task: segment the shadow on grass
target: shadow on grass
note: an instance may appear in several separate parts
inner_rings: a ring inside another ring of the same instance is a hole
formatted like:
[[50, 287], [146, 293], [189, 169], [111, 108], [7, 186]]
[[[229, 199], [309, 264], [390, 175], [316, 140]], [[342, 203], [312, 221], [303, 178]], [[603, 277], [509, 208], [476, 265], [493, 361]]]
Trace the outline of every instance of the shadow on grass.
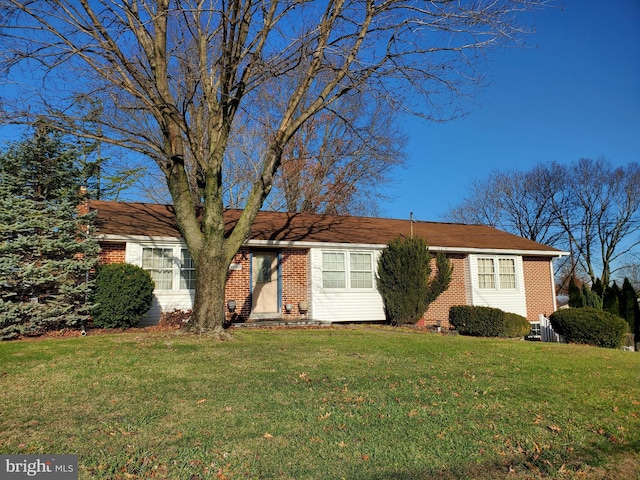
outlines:
[[574, 451], [569, 455], [551, 460], [543, 455], [526, 457], [522, 456], [493, 460], [472, 465], [463, 465], [440, 469], [413, 470], [383, 469], [371, 474], [364, 473], [354, 478], [361, 480], [429, 480], [433, 479], [444, 480], [492, 480], [496, 479], [529, 480], [554, 478], [563, 479], [603, 480], [640, 480], [640, 445], [617, 445], [605, 451], [596, 448], [587, 450]]

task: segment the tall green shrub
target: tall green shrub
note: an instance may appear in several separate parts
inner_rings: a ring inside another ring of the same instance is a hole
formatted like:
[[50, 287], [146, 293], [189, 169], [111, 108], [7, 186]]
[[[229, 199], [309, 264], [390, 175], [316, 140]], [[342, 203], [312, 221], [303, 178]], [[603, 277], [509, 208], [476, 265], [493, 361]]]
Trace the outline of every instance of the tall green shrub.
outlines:
[[604, 289], [602, 307], [603, 310], [615, 315], [620, 316], [620, 290], [615, 281], [611, 286], [609, 286]]
[[629, 331], [635, 333], [637, 330], [640, 323], [640, 307], [637, 300], [638, 300], [636, 292], [628, 278], [624, 278], [623, 285], [620, 294], [620, 314], [627, 322], [629, 326]]
[[601, 298], [597, 292], [587, 287], [585, 283], [582, 286], [582, 292], [584, 300], [584, 304], [580, 307], [603, 309], [603, 303]]
[[81, 326], [89, 317], [90, 306], [87, 299], [91, 283], [88, 273], [96, 265], [98, 248], [97, 240], [90, 233], [93, 215], [80, 213], [78, 207], [83, 198], [79, 195], [82, 171], [76, 166], [78, 152], [63, 142], [60, 136], [41, 127], [33, 136], [11, 145], [0, 156], [0, 338], [8, 339], [23, 335], [36, 335], [49, 330]]
[[100, 266], [97, 272], [93, 297], [95, 304], [93, 311], [93, 322], [94, 326], [106, 328], [121, 328], [134, 327], [145, 316], [152, 304], [154, 284], [149, 272], [137, 266], [124, 263], [122, 264], [109, 264]]
[[427, 294], [426, 299], [427, 307], [442, 293], [447, 289], [451, 281], [453, 273], [453, 265], [444, 252], [438, 252], [436, 255], [436, 269], [437, 273], [430, 281], [427, 288]]
[[415, 324], [423, 315], [429, 304], [449, 286], [453, 266], [443, 253], [437, 257], [438, 272], [430, 282], [431, 269], [430, 265], [431, 257], [424, 239], [417, 237], [404, 238], [398, 237], [390, 243], [382, 252], [378, 262], [377, 287], [383, 299], [387, 316], [390, 322], [397, 325], [408, 324]]
[[591, 289], [601, 298], [603, 297], [604, 291], [604, 287], [600, 278], [597, 278], [593, 284]]
[[571, 277], [569, 283], [568, 289], [569, 297], [569, 301], [568, 303], [570, 307], [577, 308], [584, 307], [585, 303], [584, 290], [578, 287], [574, 277]]

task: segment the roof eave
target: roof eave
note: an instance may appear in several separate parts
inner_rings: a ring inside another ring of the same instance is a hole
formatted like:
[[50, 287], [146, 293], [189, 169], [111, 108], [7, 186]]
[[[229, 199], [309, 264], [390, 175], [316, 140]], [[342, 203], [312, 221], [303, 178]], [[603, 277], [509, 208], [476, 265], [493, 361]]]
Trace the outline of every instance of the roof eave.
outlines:
[[[292, 248], [317, 248], [382, 249], [386, 247], [386, 244], [351, 243], [331, 242], [292, 241], [282, 240], [269, 240], [249, 239], [244, 242], [244, 246], [253, 247], [260, 247], [264, 248], [275, 247], [281, 248], [285, 247]], [[554, 250], [538, 250], [516, 249], [458, 247], [449, 247], [429, 246], [429, 250], [451, 253], [478, 254], [492, 254], [530, 256], [535, 256], [559, 258], [569, 255], [569, 252]], [[169, 242], [174, 243], [183, 242], [182, 237], [152, 236], [108, 234], [98, 235], [99, 240], [108, 241], [129, 241], [145, 243], [156, 243]]]

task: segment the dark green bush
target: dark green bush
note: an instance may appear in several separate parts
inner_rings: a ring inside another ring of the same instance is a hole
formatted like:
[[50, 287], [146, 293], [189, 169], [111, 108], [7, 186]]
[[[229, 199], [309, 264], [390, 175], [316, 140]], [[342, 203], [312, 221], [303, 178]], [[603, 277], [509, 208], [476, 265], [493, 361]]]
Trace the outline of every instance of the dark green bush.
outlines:
[[526, 318], [516, 314], [505, 312], [501, 309], [479, 306], [452, 306], [449, 311], [449, 321], [451, 325], [455, 327], [458, 332], [463, 335], [489, 337], [522, 337], [528, 333], [531, 328], [529, 323]]
[[448, 288], [452, 272], [452, 266], [445, 254], [439, 253], [436, 259], [437, 274], [430, 280], [431, 268], [430, 264], [431, 258], [426, 241], [419, 237], [399, 237], [389, 243], [382, 252], [378, 261], [378, 274], [376, 283], [385, 305], [385, 311], [388, 319], [393, 325], [414, 324], [421, 319], [429, 304]]
[[423, 315], [426, 310], [426, 296], [430, 271], [429, 267], [430, 257], [426, 242], [417, 236], [412, 238], [398, 238], [391, 242], [382, 252], [378, 261], [378, 270], [377, 287], [381, 294], [385, 305], [385, 309], [388, 320], [393, 324], [399, 325], [406, 324], [415, 324]]
[[122, 263], [124, 264], [109, 264], [100, 266], [97, 272], [93, 296], [94, 307], [92, 311], [94, 326], [105, 328], [124, 328], [136, 326], [145, 315], [151, 306], [153, 295], [154, 284], [149, 273], [138, 266]]
[[554, 330], [570, 343], [585, 344], [608, 348], [617, 348], [621, 346], [627, 330], [627, 323], [621, 318], [616, 315], [595, 308], [572, 308], [555, 311], [550, 317], [551, 324]]

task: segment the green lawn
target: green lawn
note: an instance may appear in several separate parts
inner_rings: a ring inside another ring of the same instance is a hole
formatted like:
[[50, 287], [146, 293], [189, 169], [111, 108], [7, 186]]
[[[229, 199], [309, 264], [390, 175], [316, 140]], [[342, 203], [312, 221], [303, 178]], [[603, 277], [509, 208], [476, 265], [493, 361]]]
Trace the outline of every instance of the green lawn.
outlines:
[[140, 332], [0, 344], [0, 453], [79, 454], [81, 478], [254, 479], [361, 479], [640, 478], [640, 354], [581, 346], [447, 336], [380, 327], [356, 327], [309, 330], [236, 330], [233, 340], [221, 343], [202, 338], [165, 333]]

